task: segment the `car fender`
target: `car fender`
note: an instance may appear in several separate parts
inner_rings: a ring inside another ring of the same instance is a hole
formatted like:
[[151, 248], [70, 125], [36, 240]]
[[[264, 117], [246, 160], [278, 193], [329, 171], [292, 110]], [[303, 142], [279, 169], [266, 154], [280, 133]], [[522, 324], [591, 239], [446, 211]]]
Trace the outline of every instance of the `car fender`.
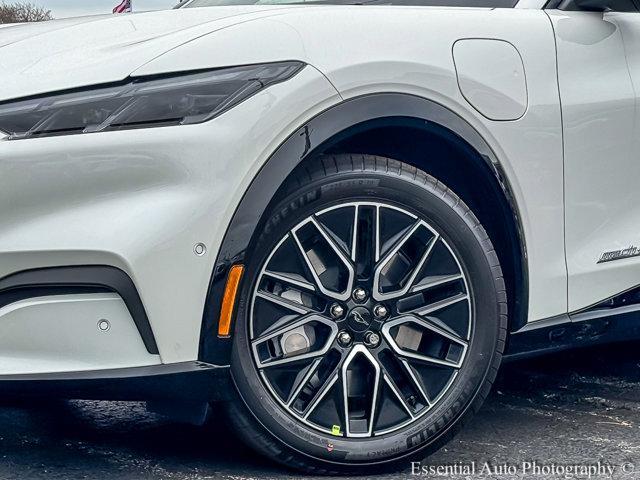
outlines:
[[[252, 182], [237, 208], [219, 249], [205, 305], [221, 306], [228, 270], [234, 264], [240, 264], [244, 262], [255, 232], [260, 231], [260, 223], [265, 220], [269, 204], [276, 195], [283, 182], [296, 166], [327, 146], [327, 142], [339, 139], [341, 133], [355, 126], [375, 123], [376, 126], [408, 119], [422, 123], [423, 128], [446, 129], [478, 153], [495, 176], [510, 204], [519, 232], [520, 252], [526, 253], [526, 245], [515, 197], [495, 154], [483, 137], [465, 119], [434, 101], [406, 94], [377, 93], [350, 99], [328, 109], [307, 122], [290, 135], [287, 139], [272, 155]], [[199, 360], [218, 365], [226, 365], [229, 361], [233, 338], [216, 336], [219, 310], [205, 307], [201, 337]], [[526, 292], [526, 262], [523, 258]]]

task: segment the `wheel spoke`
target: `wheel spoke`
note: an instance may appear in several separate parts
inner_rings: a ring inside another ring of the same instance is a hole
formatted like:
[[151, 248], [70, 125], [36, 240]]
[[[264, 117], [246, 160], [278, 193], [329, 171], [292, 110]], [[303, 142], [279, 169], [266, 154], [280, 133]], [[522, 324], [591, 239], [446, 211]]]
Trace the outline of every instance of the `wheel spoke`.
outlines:
[[280, 281], [290, 285], [294, 287], [299, 287], [313, 292], [317, 291], [314, 285], [301, 279], [292, 277], [291, 275], [282, 274], [277, 272], [273, 272], [268, 270], [264, 270], [264, 275]]
[[383, 348], [377, 353], [377, 357], [382, 369], [383, 376], [391, 389], [409, 415], [413, 418], [424, 408], [430, 406], [429, 398], [413, 373], [401, 359], [397, 358], [392, 351], [387, 348]]
[[384, 379], [387, 384], [390, 388], [405, 410], [411, 418], [416, 418], [411, 408], [404, 397], [400, 392], [398, 388], [390, 377], [384, 374]]
[[402, 297], [407, 294], [415, 282], [418, 275], [425, 264], [439, 239], [439, 235], [430, 230], [424, 223], [419, 221], [404, 235], [377, 266], [374, 274], [373, 295], [376, 300], [381, 301]]
[[318, 391], [316, 395], [307, 409], [303, 417], [305, 419], [309, 418], [309, 417], [320, 403], [326, 396], [335, 383], [338, 381], [339, 376], [336, 372], [334, 375], [330, 376], [328, 380], [324, 384]]
[[451, 331], [426, 319], [414, 316], [405, 316], [385, 323], [382, 329], [383, 336], [397, 355], [401, 357], [417, 360], [421, 362], [441, 365], [456, 368], [460, 368], [468, 347], [468, 342]]
[[454, 296], [447, 298], [426, 306], [416, 311], [417, 315], [425, 316], [438, 311], [455, 304], [463, 301], [467, 301], [469, 298], [468, 294], [461, 293]]
[[311, 273], [318, 289], [324, 294], [332, 298], [344, 301], [348, 299], [354, 282], [354, 268], [350, 261], [344, 254], [341, 249], [313, 216], [310, 219], [297, 227], [291, 232], [299, 251]]
[[427, 290], [443, 285], [463, 279], [462, 274], [456, 274], [452, 275], [442, 275], [431, 277], [429, 277], [420, 283], [415, 285], [411, 288], [411, 292], [414, 293], [423, 291]]
[[314, 361], [309, 370], [296, 386], [295, 384], [287, 401], [287, 406], [291, 406], [293, 402], [297, 399], [300, 393], [304, 387], [310, 379], [316, 372], [322, 360], [323, 359], [319, 358]]
[[419, 381], [410, 365], [405, 359], [401, 359], [400, 361], [411, 379], [413, 386], [418, 389], [423, 398], [427, 401], [429, 407], [431, 405], [431, 400], [429, 396], [425, 390], [421, 382]]
[[[319, 314], [325, 312], [327, 305], [327, 300], [323, 295], [316, 291], [314, 286], [307, 282], [306, 284], [297, 278], [292, 278], [284, 274], [264, 271], [254, 298], [261, 301], [253, 307], [257, 309], [257, 319], [260, 326], [259, 335], [271, 330], [285, 318], [291, 319], [291, 315], [305, 315], [313, 313]], [[271, 306], [265, 306], [263, 311], [263, 305], [271, 304]]]
[[270, 329], [265, 333], [251, 342], [252, 347], [259, 368], [266, 368], [300, 361], [300, 360], [318, 357], [324, 355], [329, 349], [335, 340], [338, 330], [335, 323], [316, 314], [312, 314], [287, 322], [280, 326]]
[[381, 374], [380, 365], [367, 348], [362, 345], [355, 345], [352, 349], [342, 365], [341, 370], [343, 401], [346, 429], [346, 436], [351, 437], [368, 437], [372, 435], [379, 394]]
[[302, 304], [265, 291], [256, 291], [256, 297], [261, 298], [268, 301], [280, 306], [284, 307], [292, 311], [302, 315], [307, 314], [313, 311]]
[[378, 261], [380, 252], [379, 239], [379, 207], [375, 206], [365, 206], [357, 205], [354, 217], [354, 233], [351, 256], [353, 261], [356, 266], [356, 278], [360, 281], [367, 282], [371, 276], [375, 265]]
[[311, 417], [315, 410], [323, 401], [333, 386], [336, 384], [339, 372], [339, 366], [345, 354], [335, 349], [331, 349], [326, 354], [311, 365], [310, 369], [300, 383], [293, 388], [287, 405], [294, 412], [298, 414], [305, 419]]

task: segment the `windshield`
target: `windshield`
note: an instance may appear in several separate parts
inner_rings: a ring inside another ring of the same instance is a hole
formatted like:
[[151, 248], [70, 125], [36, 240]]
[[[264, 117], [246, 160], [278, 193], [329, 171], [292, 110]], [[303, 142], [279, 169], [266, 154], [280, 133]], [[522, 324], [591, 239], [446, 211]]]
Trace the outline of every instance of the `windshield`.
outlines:
[[177, 8], [186, 8], [237, 5], [272, 5], [295, 4], [323, 4], [346, 5], [393, 5], [416, 6], [440, 6], [463, 7], [498, 8], [510, 8], [514, 7], [518, 0], [192, 0], [181, 5]]

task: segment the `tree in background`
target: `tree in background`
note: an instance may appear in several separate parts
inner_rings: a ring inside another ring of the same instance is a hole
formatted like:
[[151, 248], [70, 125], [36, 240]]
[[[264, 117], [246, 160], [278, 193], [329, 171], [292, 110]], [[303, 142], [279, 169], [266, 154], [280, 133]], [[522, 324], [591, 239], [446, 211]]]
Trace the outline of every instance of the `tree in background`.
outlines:
[[0, 24], [5, 23], [39, 22], [53, 19], [51, 11], [30, 3], [17, 3], [0, 3]]

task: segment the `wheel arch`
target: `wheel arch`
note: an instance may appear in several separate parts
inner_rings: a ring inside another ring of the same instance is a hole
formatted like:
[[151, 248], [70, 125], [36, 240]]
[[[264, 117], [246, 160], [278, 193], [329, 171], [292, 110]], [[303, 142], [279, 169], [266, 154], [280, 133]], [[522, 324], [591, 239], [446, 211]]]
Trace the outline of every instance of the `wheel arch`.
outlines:
[[[230, 266], [236, 263], [243, 263], [254, 233], [259, 230], [264, 214], [271, 204], [279, 200], [287, 178], [301, 165], [321, 153], [361, 153], [385, 155], [412, 165], [440, 179], [460, 195], [478, 216], [496, 245], [502, 263], [507, 263], [510, 273], [505, 273], [508, 291], [513, 300], [510, 322], [510, 331], [525, 324], [528, 305], [528, 268], [526, 260], [526, 244], [516, 201], [509, 183], [495, 154], [483, 137], [464, 119], [445, 107], [433, 101], [407, 94], [382, 93], [367, 95], [345, 101], [325, 111], [298, 128], [271, 156], [254, 179], [240, 202], [228, 227], [216, 259], [205, 303], [200, 340], [199, 360], [225, 366], [229, 362], [232, 343], [232, 338], [221, 338], [216, 335], [219, 311]], [[438, 151], [456, 153], [448, 156], [448, 166], [436, 160], [439, 156], [425, 156], [420, 148], [426, 144], [437, 145]], [[497, 208], [497, 215], [478, 215], [474, 208], [478, 208], [478, 195], [488, 194], [490, 208]], [[402, 148], [398, 140], [409, 133], [413, 141]], [[466, 197], [459, 192], [465, 185], [475, 185], [483, 188], [467, 188]], [[479, 175], [482, 181], [468, 182]]]

